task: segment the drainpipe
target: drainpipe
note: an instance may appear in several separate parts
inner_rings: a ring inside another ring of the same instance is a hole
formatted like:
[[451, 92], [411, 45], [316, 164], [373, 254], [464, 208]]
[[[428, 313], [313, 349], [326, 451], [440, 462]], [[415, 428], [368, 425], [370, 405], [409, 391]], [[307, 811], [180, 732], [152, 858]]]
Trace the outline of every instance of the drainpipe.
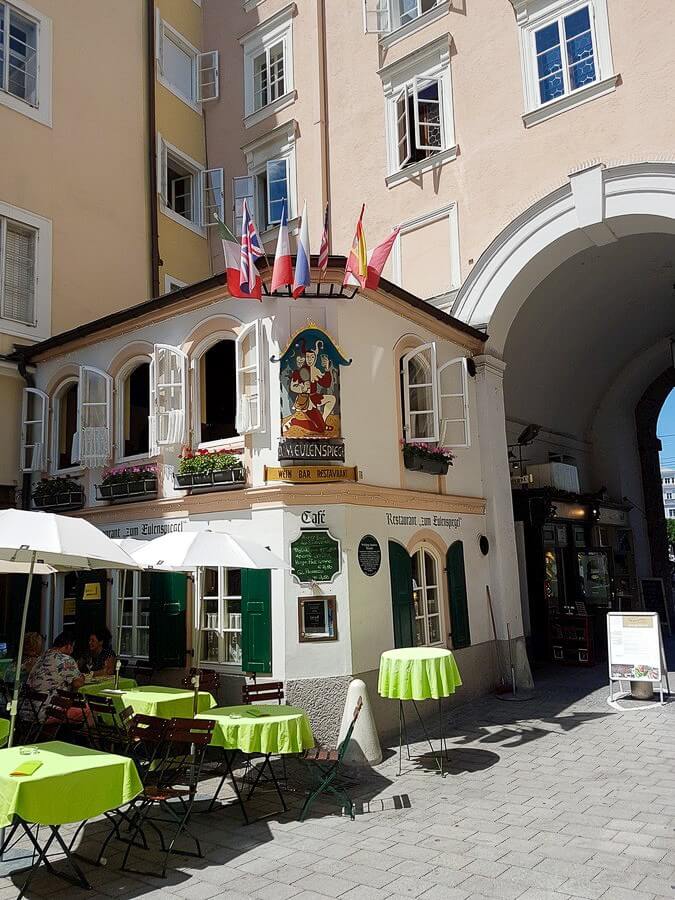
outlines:
[[[321, 151], [321, 179], [322, 201], [322, 215], [327, 204], [330, 204], [330, 167], [329, 144], [327, 86], [327, 42], [325, 12], [325, 0], [317, 0], [318, 59], [319, 85], [319, 123], [321, 131], [320, 147]], [[328, 236], [329, 252], [332, 252], [332, 217], [329, 207], [328, 230]]]
[[159, 251], [157, 197], [157, 159], [156, 126], [155, 69], [156, 42], [155, 27], [155, 5], [154, 0], [146, 0], [147, 56], [147, 105], [148, 139], [149, 211], [150, 237], [151, 297], [156, 297], [160, 295], [159, 270], [161, 263]]

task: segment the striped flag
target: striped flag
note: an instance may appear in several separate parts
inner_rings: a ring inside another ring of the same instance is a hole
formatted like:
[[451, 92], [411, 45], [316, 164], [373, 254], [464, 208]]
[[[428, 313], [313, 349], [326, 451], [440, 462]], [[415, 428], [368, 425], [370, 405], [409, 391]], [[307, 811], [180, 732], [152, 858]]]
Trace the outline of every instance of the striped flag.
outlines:
[[222, 220], [214, 213], [222, 243], [228, 289], [231, 297], [243, 299], [251, 297], [262, 299], [260, 276], [253, 294], [243, 293], [240, 287], [240, 248], [236, 238]]
[[309, 230], [306, 200], [303, 207], [301, 226], [297, 247], [295, 273], [294, 281], [292, 287], [292, 295], [295, 299], [302, 294], [311, 283], [310, 260]]
[[323, 229], [319, 252], [318, 265], [320, 272], [320, 277], [323, 277], [327, 271], [329, 250], [328, 241], [328, 223], [329, 209], [328, 204], [326, 204]]
[[365, 204], [363, 204], [359, 218], [356, 227], [354, 238], [345, 269], [345, 275], [343, 284], [348, 284], [350, 275], [354, 277], [363, 289], [366, 285], [368, 264], [367, 250], [364, 231], [362, 222], [365, 209]]
[[[390, 255], [391, 251], [400, 231], [400, 226], [396, 226], [387, 239], [375, 247], [368, 257], [367, 274], [365, 287], [374, 289], [378, 287], [383, 269]], [[360, 283], [350, 272], [346, 277], [345, 284], [356, 285]]]
[[258, 272], [254, 261], [261, 257], [264, 252], [258, 233], [249, 211], [246, 199], [244, 199], [242, 210], [243, 215], [240, 254], [240, 289], [244, 294], [261, 299], [261, 293], [255, 294], [257, 284], [260, 292]]
[[285, 202], [282, 208], [277, 245], [274, 262], [271, 284], [271, 291], [273, 292], [284, 286], [291, 286], [293, 282], [293, 276], [286, 209]]

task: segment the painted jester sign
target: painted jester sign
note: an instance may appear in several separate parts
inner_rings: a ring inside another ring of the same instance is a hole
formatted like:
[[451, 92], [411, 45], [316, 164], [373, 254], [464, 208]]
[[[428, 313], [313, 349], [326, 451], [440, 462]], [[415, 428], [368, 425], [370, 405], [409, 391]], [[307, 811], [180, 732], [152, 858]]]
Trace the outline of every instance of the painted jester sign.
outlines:
[[340, 367], [352, 364], [350, 359], [346, 359], [328, 334], [316, 326], [311, 324], [293, 336], [280, 359], [281, 409], [281, 436], [285, 439], [339, 439], [341, 435], [340, 379]]

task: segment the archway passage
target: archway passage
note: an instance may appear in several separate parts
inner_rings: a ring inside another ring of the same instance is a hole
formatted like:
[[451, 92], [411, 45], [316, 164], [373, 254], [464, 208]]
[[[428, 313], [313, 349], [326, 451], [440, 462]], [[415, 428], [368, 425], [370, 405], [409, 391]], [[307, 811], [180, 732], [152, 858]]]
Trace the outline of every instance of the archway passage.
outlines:
[[[486, 250], [458, 296], [454, 312], [476, 325], [485, 323], [490, 338], [488, 350], [506, 363], [503, 384], [507, 442], [520, 474], [526, 471], [531, 481], [515, 490], [516, 516], [527, 524], [538, 518], [538, 545], [516, 530], [521, 560], [521, 582], [525, 614], [536, 610], [531, 629], [548, 629], [538, 636], [537, 656], [555, 657], [550, 610], [559, 607], [566, 617], [558, 632], [581, 635], [581, 626], [571, 618], [592, 606], [596, 613], [592, 636], [577, 639], [593, 645], [595, 658], [602, 658], [606, 609], [640, 607], [639, 577], [669, 577], [656, 433], [657, 416], [674, 380], [670, 340], [675, 331], [675, 166], [666, 163], [605, 169], [597, 165], [571, 176], [569, 183], [522, 214]], [[523, 447], [517, 441], [528, 425], [536, 425]], [[557, 565], [547, 568], [546, 555], [551, 549]], [[536, 579], [531, 576], [533, 554], [538, 554]], [[532, 499], [542, 501], [536, 513], [532, 513]], [[518, 508], [524, 494], [526, 511]]]

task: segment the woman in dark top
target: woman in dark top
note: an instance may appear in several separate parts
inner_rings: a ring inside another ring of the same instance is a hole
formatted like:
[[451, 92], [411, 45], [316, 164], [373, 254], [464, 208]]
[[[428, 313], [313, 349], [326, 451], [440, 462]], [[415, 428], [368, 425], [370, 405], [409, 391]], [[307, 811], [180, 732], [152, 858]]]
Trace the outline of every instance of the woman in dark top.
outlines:
[[114, 652], [110, 647], [111, 637], [110, 633], [107, 628], [94, 630], [89, 637], [89, 652], [86, 663], [88, 671], [92, 673], [96, 677], [110, 677], [114, 675], [116, 659]]

